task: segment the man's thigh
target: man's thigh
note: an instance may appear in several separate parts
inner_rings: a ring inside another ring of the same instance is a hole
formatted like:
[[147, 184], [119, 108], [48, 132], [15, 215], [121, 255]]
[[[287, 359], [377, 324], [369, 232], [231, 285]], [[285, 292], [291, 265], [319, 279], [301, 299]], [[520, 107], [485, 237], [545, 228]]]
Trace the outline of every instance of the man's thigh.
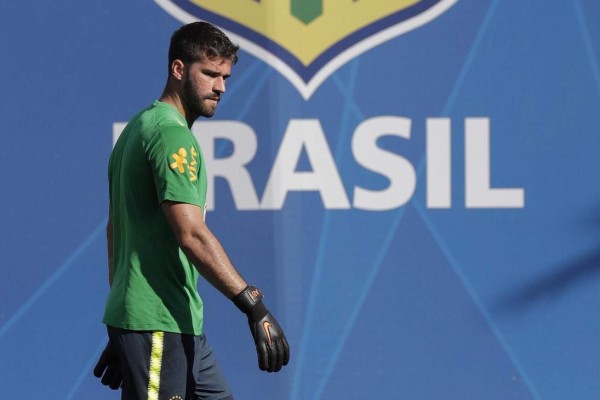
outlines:
[[112, 341], [116, 344], [121, 357], [123, 369], [123, 377], [122, 400], [149, 399], [147, 400], [232, 400], [231, 392], [220, 370], [204, 336], [183, 335], [174, 333], [145, 331], [131, 331], [109, 327], [109, 333]]
[[209, 345], [205, 336], [203, 335], [194, 337], [195, 343], [194, 377], [196, 382], [195, 389], [195, 400], [234, 400], [230, 388], [222, 372], [219, 367], [216, 359], [210, 346]]

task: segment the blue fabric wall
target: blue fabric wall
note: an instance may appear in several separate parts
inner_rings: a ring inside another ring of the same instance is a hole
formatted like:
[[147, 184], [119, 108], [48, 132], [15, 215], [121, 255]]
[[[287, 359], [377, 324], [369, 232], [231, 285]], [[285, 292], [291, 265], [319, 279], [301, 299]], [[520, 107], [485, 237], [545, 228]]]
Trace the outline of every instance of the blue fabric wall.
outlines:
[[[293, 351], [290, 366], [272, 376], [258, 371], [252, 340], [242, 314], [204, 281], [199, 287], [206, 304], [206, 332], [238, 399], [594, 399], [600, 397], [600, 324], [596, 317], [600, 303], [600, 187], [598, 179], [600, 88], [600, 3], [593, 0], [540, 1], [460, 0], [429, 22], [356, 53], [336, 65], [309, 96], [269, 59], [247, 45], [258, 38], [224, 16], [214, 17], [242, 42], [242, 51], [217, 114], [211, 121], [197, 121], [194, 131], [206, 146], [212, 146], [214, 207], [206, 219], [243, 275], [265, 292], [267, 303], [285, 329]], [[101, 318], [107, 290], [105, 225], [108, 206], [106, 168], [115, 128], [160, 95], [166, 76], [169, 35], [188, 17], [208, 15], [195, 3], [179, 1], [1, 1], [0, 5], [1, 179], [0, 270], [0, 398], [92, 399], [119, 398], [91, 376], [91, 370], [106, 340]], [[225, 173], [229, 165], [235, 171], [248, 171], [250, 186], [232, 182]], [[375, 22], [362, 40], [394, 25]], [[236, 155], [255, 144], [243, 166]], [[341, 40], [337, 55], [359, 42]], [[290, 168], [276, 161], [291, 159]]]

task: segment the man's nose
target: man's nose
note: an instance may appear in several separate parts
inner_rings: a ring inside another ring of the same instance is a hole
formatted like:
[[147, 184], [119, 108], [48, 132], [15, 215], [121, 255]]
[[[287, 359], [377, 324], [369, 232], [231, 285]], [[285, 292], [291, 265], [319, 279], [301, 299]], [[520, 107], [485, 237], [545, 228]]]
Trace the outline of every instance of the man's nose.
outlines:
[[222, 77], [220, 77], [216, 79], [214, 83], [213, 90], [220, 93], [224, 93], [226, 90], [225, 83], [225, 79]]

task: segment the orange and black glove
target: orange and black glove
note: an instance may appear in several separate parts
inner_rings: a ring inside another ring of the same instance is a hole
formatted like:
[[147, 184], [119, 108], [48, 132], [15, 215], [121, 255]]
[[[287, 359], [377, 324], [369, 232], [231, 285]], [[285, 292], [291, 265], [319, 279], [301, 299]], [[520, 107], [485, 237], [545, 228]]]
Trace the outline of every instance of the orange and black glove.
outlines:
[[290, 355], [289, 346], [283, 331], [276, 320], [268, 310], [262, 301], [263, 296], [260, 290], [253, 286], [249, 286], [232, 299], [235, 305], [248, 316], [248, 323], [255, 342], [258, 359], [259, 368], [264, 371], [271, 372], [277, 372], [284, 366], [288, 364]]
[[114, 347], [110, 340], [109, 340], [96, 365], [93, 371], [94, 376], [101, 379], [102, 384], [109, 387], [114, 390], [120, 388], [122, 383], [122, 371], [117, 351]]

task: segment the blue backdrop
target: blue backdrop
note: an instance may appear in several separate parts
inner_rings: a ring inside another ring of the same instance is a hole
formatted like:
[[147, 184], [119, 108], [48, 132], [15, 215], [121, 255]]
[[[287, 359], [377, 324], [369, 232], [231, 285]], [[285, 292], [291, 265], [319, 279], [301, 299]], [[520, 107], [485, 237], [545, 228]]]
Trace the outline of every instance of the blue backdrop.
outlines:
[[[418, 6], [351, 32], [311, 68], [298, 62], [284, 47], [227, 16], [187, 1], [0, 1], [0, 60], [2, 189], [0, 312], [0, 398], [96, 399], [119, 398], [91, 376], [91, 370], [107, 339], [101, 317], [108, 288], [106, 266], [107, 163], [114, 135], [131, 116], [160, 95], [166, 78], [169, 35], [184, 21], [200, 16], [222, 25], [243, 47], [216, 117], [196, 123], [194, 130], [205, 148], [214, 199], [207, 221], [242, 274], [266, 293], [266, 302], [285, 328], [292, 350], [291, 364], [278, 374], [260, 373], [244, 316], [204, 281], [199, 287], [206, 304], [206, 332], [238, 399], [594, 399], [600, 397], [600, 323], [596, 317], [600, 302], [600, 186], [598, 182], [600, 87], [600, 3], [594, 0], [530, 1], [473, 0], [416, 2]], [[425, 14], [429, 19], [384, 37], [379, 33]], [[335, 12], [333, 2], [324, 1], [323, 15]], [[430, 7], [445, 7], [432, 17]]]

